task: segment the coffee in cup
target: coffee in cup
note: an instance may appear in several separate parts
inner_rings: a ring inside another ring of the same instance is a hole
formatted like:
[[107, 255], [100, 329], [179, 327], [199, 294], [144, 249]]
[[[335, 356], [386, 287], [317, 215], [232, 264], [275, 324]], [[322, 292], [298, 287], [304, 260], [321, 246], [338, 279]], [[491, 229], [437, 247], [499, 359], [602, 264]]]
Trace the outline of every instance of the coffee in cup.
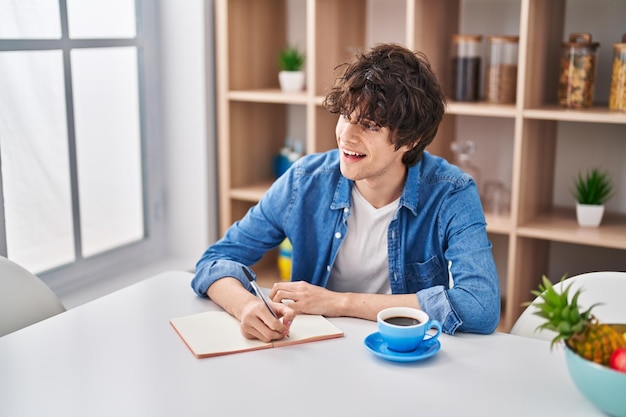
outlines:
[[[377, 316], [377, 322], [380, 335], [387, 345], [388, 349], [398, 352], [408, 352], [416, 350], [421, 343], [425, 341], [433, 341], [438, 338], [441, 332], [441, 324], [436, 320], [430, 320], [428, 314], [421, 310], [408, 307], [391, 307], [380, 311]], [[427, 333], [431, 329], [437, 330], [434, 334]]]

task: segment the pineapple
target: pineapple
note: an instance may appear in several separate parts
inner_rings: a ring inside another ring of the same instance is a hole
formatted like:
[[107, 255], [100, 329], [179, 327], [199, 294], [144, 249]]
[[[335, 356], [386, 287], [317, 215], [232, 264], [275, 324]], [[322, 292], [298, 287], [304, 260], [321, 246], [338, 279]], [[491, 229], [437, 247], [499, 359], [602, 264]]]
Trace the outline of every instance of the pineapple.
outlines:
[[[593, 305], [584, 311], [578, 306], [578, 299], [581, 291], [577, 290], [569, 301], [569, 293], [571, 284], [567, 285], [559, 295], [548, 278], [544, 275], [538, 290], [530, 292], [539, 298], [532, 304], [538, 309], [533, 314], [548, 320], [536, 329], [540, 330], [547, 329], [556, 332], [557, 336], [552, 340], [551, 347], [563, 340], [567, 346], [584, 358], [602, 365], [609, 366], [611, 356], [614, 350], [620, 347], [626, 347], [626, 341], [623, 336], [609, 325], [601, 323], [590, 313], [597, 304]], [[565, 279], [564, 275], [561, 280]]]

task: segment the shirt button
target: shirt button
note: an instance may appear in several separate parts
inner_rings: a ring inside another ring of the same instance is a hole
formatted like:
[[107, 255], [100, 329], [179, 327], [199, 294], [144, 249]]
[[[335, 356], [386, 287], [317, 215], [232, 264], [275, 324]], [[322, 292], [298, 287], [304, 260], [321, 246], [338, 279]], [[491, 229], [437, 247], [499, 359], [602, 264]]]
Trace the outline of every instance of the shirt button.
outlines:
[[344, 213], [348, 213], [349, 212], [349, 208], [344, 208]]
[[330, 271], [331, 269], [330, 265], [327, 265], [326, 269], [327, 267], [327, 271]]
[[339, 239], [342, 236], [340, 232], [336, 232], [335, 234], [335, 238]]

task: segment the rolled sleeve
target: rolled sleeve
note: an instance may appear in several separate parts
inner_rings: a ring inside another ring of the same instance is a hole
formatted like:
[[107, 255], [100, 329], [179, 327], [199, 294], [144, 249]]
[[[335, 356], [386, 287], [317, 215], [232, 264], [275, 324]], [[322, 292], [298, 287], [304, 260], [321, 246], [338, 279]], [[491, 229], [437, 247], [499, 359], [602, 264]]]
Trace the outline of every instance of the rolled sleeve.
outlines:
[[221, 260], [204, 263], [199, 263], [194, 277], [192, 280], [191, 285], [196, 294], [200, 296], [206, 297], [208, 288], [215, 282], [220, 279], [226, 277], [233, 277], [239, 280], [245, 288], [246, 288], [250, 291], [252, 289], [242, 269], [243, 265], [237, 262], [228, 260]]
[[427, 288], [422, 290], [417, 293], [418, 300], [421, 309], [427, 313], [431, 319], [437, 320], [441, 323], [443, 332], [449, 334], [453, 334], [462, 323], [461, 320], [454, 310], [448, 298], [447, 293], [444, 287], [440, 285]]

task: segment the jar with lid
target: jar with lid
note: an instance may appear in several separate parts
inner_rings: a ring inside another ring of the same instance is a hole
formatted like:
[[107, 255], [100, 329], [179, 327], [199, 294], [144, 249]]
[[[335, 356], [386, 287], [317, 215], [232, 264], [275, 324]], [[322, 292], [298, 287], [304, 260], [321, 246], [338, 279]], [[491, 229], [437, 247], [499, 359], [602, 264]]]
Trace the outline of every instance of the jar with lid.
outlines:
[[452, 72], [452, 99], [458, 101], [475, 101], [479, 100], [480, 82], [481, 58], [481, 51], [482, 35], [470, 35], [456, 34], [452, 36], [451, 62]]
[[626, 34], [624, 34], [621, 43], [617, 43], [613, 45], [614, 52], [612, 68], [612, 74], [609, 104], [609, 108], [612, 110], [626, 111]]
[[597, 58], [597, 50], [599, 43], [593, 42], [590, 33], [572, 33], [569, 38], [569, 41], [562, 43], [562, 52], [560, 64], [560, 70], [558, 90], [558, 97], [559, 105], [566, 108], [578, 109], [591, 107], [593, 103], [594, 86]]
[[506, 104], [515, 103], [516, 96], [518, 57], [518, 50], [519, 36], [489, 36], [489, 55], [485, 86], [486, 91], [485, 100], [492, 103]]

